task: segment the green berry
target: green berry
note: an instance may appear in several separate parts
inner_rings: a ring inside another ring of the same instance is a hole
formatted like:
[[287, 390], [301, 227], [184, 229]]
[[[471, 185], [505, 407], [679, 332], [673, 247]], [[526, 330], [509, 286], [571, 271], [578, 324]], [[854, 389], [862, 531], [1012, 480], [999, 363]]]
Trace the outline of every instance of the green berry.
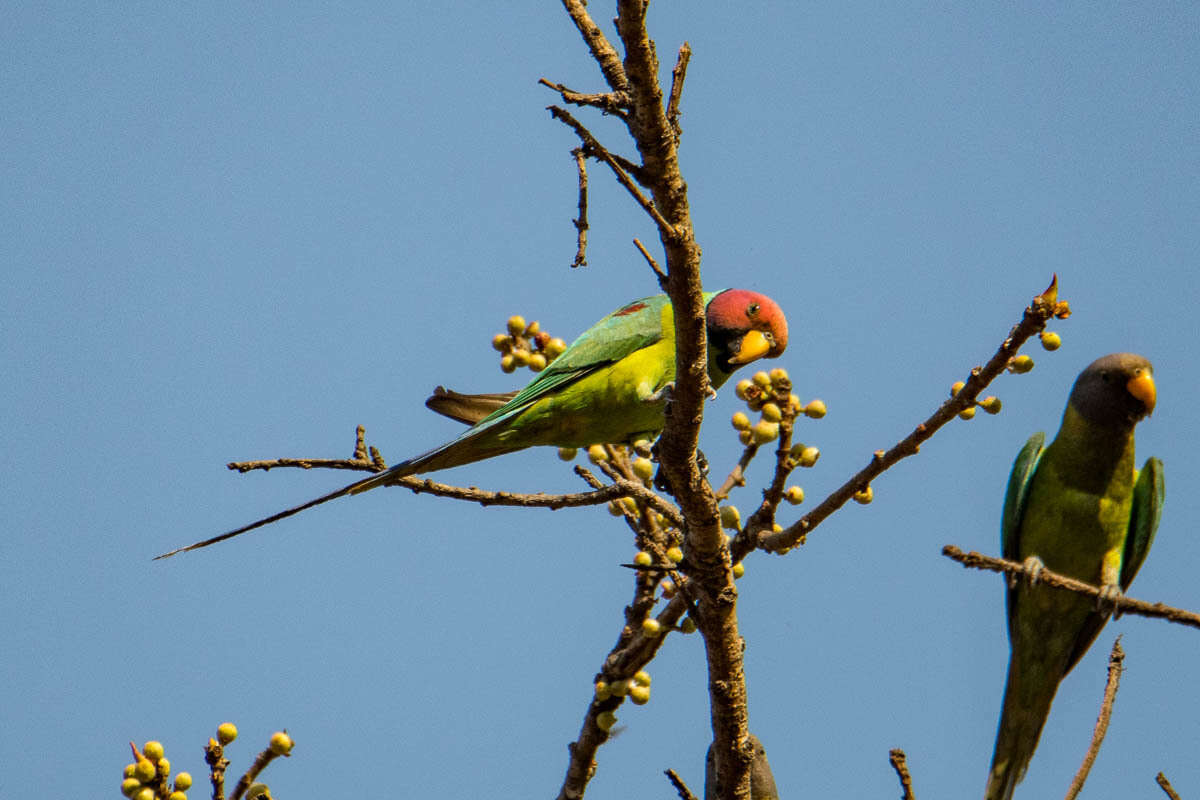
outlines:
[[154, 763], [144, 758], [140, 758], [137, 763], [135, 773], [135, 777], [143, 783], [147, 783], [153, 780], [157, 774], [157, 769]]
[[596, 725], [603, 731], [607, 732], [615, 725], [617, 718], [615, 714], [611, 711], [605, 711], [596, 716]]
[[632, 702], [637, 705], [644, 705], [649, 701], [651, 691], [649, 685], [636, 685], [630, 688], [629, 697]]
[[730, 505], [724, 505], [719, 508], [721, 526], [726, 529], [735, 530], [740, 530], [740, 513], [736, 506]]
[[246, 791], [244, 796], [246, 800], [271, 800], [270, 788], [265, 784], [257, 782], [251, 784]]
[[792, 505], [797, 505], [803, 502], [805, 496], [803, 489], [799, 486], [795, 485], [788, 487], [784, 494], [784, 498]]
[[227, 722], [218, 726], [217, 731], [217, 739], [221, 745], [227, 745], [233, 742], [238, 737], [238, 729], [233, 723]]
[[653, 477], [654, 471], [654, 464], [650, 459], [643, 457], [639, 457], [632, 463], [632, 469], [635, 476], [644, 481], [648, 481]]
[[1010, 360], [1009, 368], [1013, 373], [1022, 374], [1029, 372], [1034, 366], [1034, 361], [1029, 355], [1019, 355]]
[[575, 459], [578, 452], [578, 448], [559, 447], [557, 451], [559, 459], [565, 461], [571, 461]]
[[285, 732], [280, 731], [273, 734], [270, 739], [269, 744], [269, 748], [271, 752], [278, 756], [287, 756], [293, 748], [294, 742], [290, 736]]
[[777, 438], [779, 434], [779, 423], [763, 419], [754, 426], [752, 430], [753, 439], [756, 444], [763, 445]]
[[186, 791], [192, 786], [192, 776], [187, 772], [181, 772], [176, 775], [174, 782], [174, 788], [179, 791]]
[[680, 624], [680, 631], [685, 634], [689, 634], [693, 633], [697, 630], [697, 626], [694, 620], [689, 616], [683, 619]]
[[1048, 351], [1053, 351], [1058, 349], [1062, 343], [1060, 335], [1051, 331], [1045, 331], [1040, 334], [1041, 343], [1043, 348]]

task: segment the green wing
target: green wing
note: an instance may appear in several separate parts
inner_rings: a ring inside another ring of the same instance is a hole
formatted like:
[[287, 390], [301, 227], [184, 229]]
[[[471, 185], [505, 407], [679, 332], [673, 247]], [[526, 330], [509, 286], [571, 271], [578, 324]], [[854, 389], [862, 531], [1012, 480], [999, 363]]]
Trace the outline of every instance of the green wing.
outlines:
[[1164, 496], [1164, 471], [1162, 462], [1156, 458], [1148, 458], [1138, 475], [1134, 486], [1131, 516], [1119, 580], [1122, 590], [1127, 589], [1142, 565], [1152, 544], [1159, 523]]
[[[1020, 551], [1019, 532], [1026, 508], [1030, 482], [1044, 451], [1045, 433], [1039, 432], [1029, 438], [1014, 462], [1009, 478], [1003, 510], [1001, 535], [1002, 555], [1006, 560], [1020, 561]], [[1015, 616], [1016, 588], [1010, 588], [1007, 593], [1007, 604], [1008, 618], [1011, 637]]]

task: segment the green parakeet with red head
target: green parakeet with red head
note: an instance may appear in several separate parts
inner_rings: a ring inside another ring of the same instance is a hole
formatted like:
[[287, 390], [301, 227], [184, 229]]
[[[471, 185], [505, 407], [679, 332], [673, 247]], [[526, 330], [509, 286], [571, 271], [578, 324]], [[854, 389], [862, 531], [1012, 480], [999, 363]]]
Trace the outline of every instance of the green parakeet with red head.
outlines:
[[[675, 377], [675, 345], [673, 307], [665, 294], [633, 301], [603, 318], [581, 335], [525, 387], [513, 395], [460, 395], [442, 391], [460, 405], [457, 417], [474, 423], [467, 431], [446, 444], [321, 497], [221, 535], [165, 554], [160, 558], [214, 544], [336, 498], [389, 484], [401, 477], [458, 466], [537, 445], [580, 447], [598, 443], [623, 443], [656, 436], [664, 426], [664, 412]], [[758, 359], [778, 357], [788, 345], [787, 321], [780, 307], [767, 296], [740, 288], [705, 294], [708, 376], [712, 389], [720, 387], [736, 369]], [[433, 408], [439, 395], [429, 399]], [[452, 417], [457, 414], [438, 408]]]
[[[1144, 562], [1158, 525], [1164, 494], [1163, 465], [1156, 457], [1147, 460], [1140, 471], [1135, 469], [1134, 426], [1154, 409], [1157, 396], [1151, 363], [1139, 355], [1120, 353], [1102, 357], [1088, 366], [1075, 381], [1056, 439], [1044, 448], [1044, 433], [1034, 434], [1017, 457], [1009, 479], [1002, 520], [1002, 551], [1005, 558], [1038, 566], [1102, 587], [1109, 598], [1126, 589]], [[989, 800], [1009, 799], [1023, 775], [1036, 747], [1058, 685], [1088, 649], [1112, 612], [1086, 596], [1035, 584], [1037, 580], [1020, 582], [1007, 589], [1008, 625], [1011, 650], [1004, 701], [985, 797]]]

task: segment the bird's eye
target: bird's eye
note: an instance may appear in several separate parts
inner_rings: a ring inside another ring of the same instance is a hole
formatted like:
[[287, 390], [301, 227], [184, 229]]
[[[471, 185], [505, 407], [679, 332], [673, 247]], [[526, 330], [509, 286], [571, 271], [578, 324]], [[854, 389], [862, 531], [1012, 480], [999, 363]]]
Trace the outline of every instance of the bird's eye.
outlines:
[[1103, 381], [1107, 383], [1111, 381], [1111, 376], [1109, 372], [1105, 371], [1101, 371], [1100, 376]]
[[763, 331], [762, 334], [763, 338], [773, 346], [775, 341], [773, 334], [769, 331]]
[[759, 303], [751, 303], [747, 309], [748, 316], [752, 318], [758, 315], [760, 308]]

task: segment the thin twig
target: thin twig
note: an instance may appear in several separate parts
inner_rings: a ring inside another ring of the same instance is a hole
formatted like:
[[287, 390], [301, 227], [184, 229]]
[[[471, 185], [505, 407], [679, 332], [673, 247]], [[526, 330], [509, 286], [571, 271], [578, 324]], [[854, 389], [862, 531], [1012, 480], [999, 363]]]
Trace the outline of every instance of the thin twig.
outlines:
[[[1111, 603], [1113, 612], [1163, 619], [1190, 627], [1200, 628], [1200, 614], [1166, 605], [1160, 602], [1151, 603], [1119, 594]], [[965, 553], [954, 545], [945, 545], [941, 553], [966, 567], [1004, 573], [1016, 577], [1031, 577], [1022, 563], [984, 555], [974, 551]], [[1101, 588], [1052, 571], [1043, 567], [1037, 572], [1037, 581], [1041, 584], [1098, 598], [1103, 594]]]
[[210, 739], [205, 748], [205, 760], [210, 768], [210, 782], [212, 786], [212, 800], [225, 800], [224, 789], [224, 775], [231, 761], [223, 757], [223, 747], [214, 739]]
[[672, 769], [667, 769], [664, 773], [668, 778], [676, 790], [682, 800], [699, 800], [690, 790], [679, 775]]
[[1108, 663], [1106, 684], [1101, 707], [1090, 744], [1079, 769], [1073, 779], [1065, 796], [1065, 800], [1075, 800], [1083, 786], [1098, 754], [1102, 742], [1106, 734], [1110, 719], [1123, 668], [1124, 652], [1120, 645], [1119, 635], [1113, 645]]
[[539, 79], [538, 83], [558, 92], [563, 101], [574, 105], [595, 107], [606, 113], [625, 119], [627, 115], [628, 97], [624, 94], [615, 92], [603, 93], [583, 93], [574, 91], [562, 84], [553, 82], [543, 77]]
[[587, 12], [585, 0], [562, 0], [563, 5], [586, 43], [593, 58], [599, 66], [607, 82], [614, 92], [625, 93], [629, 91], [629, 84], [619, 55], [609, 42]]
[[680, 113], [679, 109], [683, 85], [692, 52], [689, 43], [684, 42], [679, 49], [677, 60], [672, 72], [672, 82], [667, 109], [667, 117], [675, 136], [677, 146], [683, 132], [679, 120]]
[[608, 164], [619, 182], [659, 227], [662, 236], [669, 239], [676, 238], [678, 234], [674, 227], [666, 220], [652, 202], [637, 188], [626, 167], [619, 163], [617, 158], [604, 148], [589, 130], [563, 108], [552, 105], [547, 107], [553, 117], [562, 121], [574, 130], [589, 152]]
[[903, 800], [915, 800], [915, 796], [913, 792], [911, 776], [908, 769], [906, 761], [906, 756], [903, 750], [897, 748], [889, 751], [889, 761], [899, 777], [903, 794], [902, 796]]
[[259, 753], [255, 760], [239, 780], [230, 796], [230, 800], [240, 800], [247, 790], [258, 776], [278, 755], [269, 746]]
[[571, 266], [577, 268], [587, 265], [586, 255], [588, 224], [587, 214], [588, 208], [588, 178], [586, 168], [586, 152], [584, 147], [572, 149], [572, 153], [575, 158], [578, 172], [578, 217], [572, 221], [577, 230], [577, 251]]
[[668, 277], [653, 257], [644, 246], [638, 238], [634, 238], [633, 243], [645, 259], [653, 271], [660, 286], [665, 292]]
[[1022, 319], [1012, 330], [996, 352], [984, 367], [973, 369], [963, 388], [939, 407], [930, 417], [920, 424], [906, 437], [887, 451], [877, 450], [868, 464], [817, 506], [783, 531], [762, 536], [757, 545], [773, 553], [793, 547], [818, 525], [853, 497], [855, 493], [866, 489], [875, 478], [899, 461], [917, 453], [920, 446], [960, 412], [974, 405], [981, 391], [1005, 369], [1024, 343], [1032, 336], [1040, 332], [1052, 317], [1067, 317], [1070, 312], [1067, 302], [1057, 301], [1057, 282], [1056, 277], [1045, 292], [1037, 296], [1025, 310]]
[[1156, 781], [1171, 800], [1183, 800], [1180, 796], [1173, 788], [1164, 773], [1160, 771], [1156, 776]]

